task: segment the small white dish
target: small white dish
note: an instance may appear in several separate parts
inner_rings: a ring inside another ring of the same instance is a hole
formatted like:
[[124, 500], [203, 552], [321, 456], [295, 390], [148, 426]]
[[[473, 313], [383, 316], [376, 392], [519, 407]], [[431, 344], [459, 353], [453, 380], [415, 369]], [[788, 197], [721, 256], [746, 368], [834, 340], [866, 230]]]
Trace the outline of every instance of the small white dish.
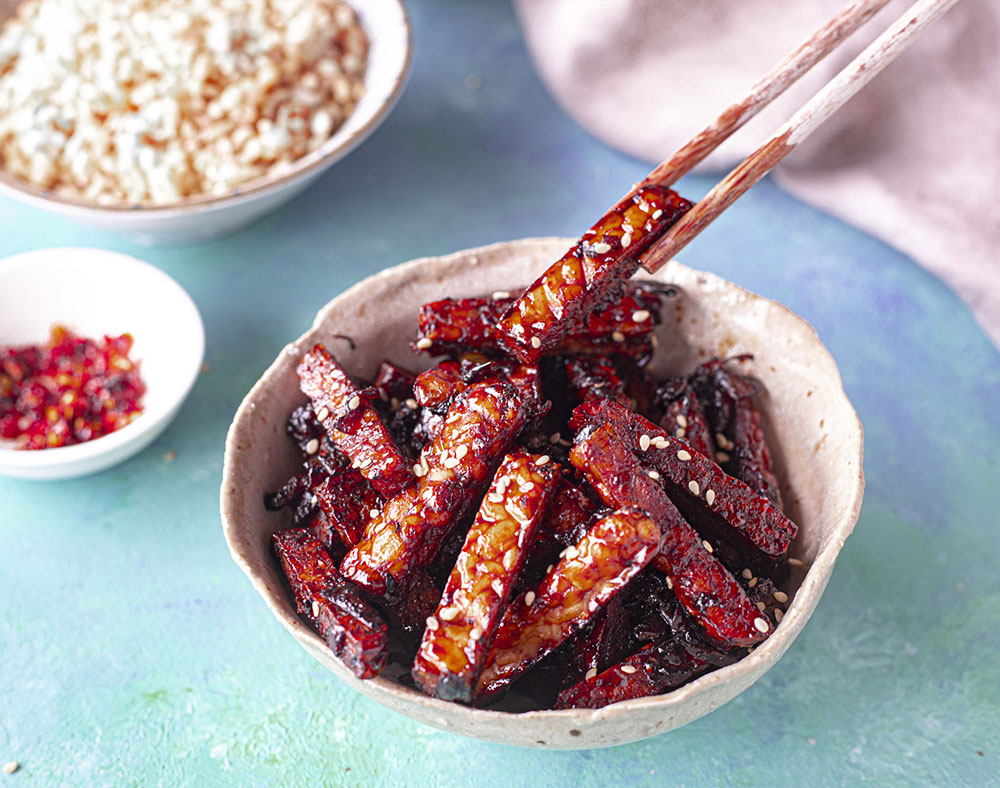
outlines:
[[[411, 32], [405, 8], [401, 0], [350, 0], [369, 39], [369, 53], [365, 82], [366, 92], [344, 124], [319, 148], [295, 162], [283, 173], [252, 180], [224, 196], [197, 196], [164, 206], [103, 206], [85, 200], [51, 195], [46, 191], [0, 170], [0, 194], [90, 227], [122, 234], [140, 243], [152, 245], [167, 245], [203, 242], [233, 233], [293, 198], [366, 139], [388, 115], [403, 91], [411, 64]], [[0, 26], [16, 9], [20, 0], [0, 0]]]
[[33, 250], [0, 260], [0, 347], [44, 343], [54, 324], [64, 324], [78, 334], [95, 339], [129, 332], [135, 340], [130, 357], [140, 363], [140, 374], [147, 387], [141, 414], [130, 424], [110, 434], [81, 444], [38, 450], [16, 450], [6, 441], [0, 441], [0, 475], [25, 479], [46, 480], [70, 478], [100, 471], [127, 459], [151, 443], [174, 418], [198, 376], [204, 356], [205, 336], [202, 321], [194, 302], [178, 283], [154, 266], [123, 254], [96, 249], [67, 247]]

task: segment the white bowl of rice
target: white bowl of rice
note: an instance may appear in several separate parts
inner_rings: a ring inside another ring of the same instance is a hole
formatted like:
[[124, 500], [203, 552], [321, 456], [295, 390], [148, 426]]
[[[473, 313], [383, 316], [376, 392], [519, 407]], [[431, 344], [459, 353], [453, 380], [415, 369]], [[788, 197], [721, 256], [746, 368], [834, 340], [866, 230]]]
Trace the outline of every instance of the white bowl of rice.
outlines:
[[405, 86], [411, 55], [409, 22], [401, 0], [302, 0], [292, 3], [269, 0], [201, 0], [184, 3], [131, 0], [0, 0], [0, 193], [90, 227], [121, 233], [145, 244], [196, 243], [232, 233], [292, 198], [371, 134], [391, 110]]

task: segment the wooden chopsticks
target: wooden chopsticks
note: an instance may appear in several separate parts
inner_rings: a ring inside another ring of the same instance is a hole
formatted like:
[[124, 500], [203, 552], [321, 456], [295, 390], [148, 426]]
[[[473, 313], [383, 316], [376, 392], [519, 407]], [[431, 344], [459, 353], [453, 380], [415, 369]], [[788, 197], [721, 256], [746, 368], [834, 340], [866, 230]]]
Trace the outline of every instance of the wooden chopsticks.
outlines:
[[[655, 272], [685, 246], [739, 197], [762, 178], [824, 121], [845, 103], [896, 57], [932, 23], [959, 1], [955, 0], [918, 0], [867, 48], [808, 101], [768, 140], [738, 165], [640, 257], [641, 264], [649, 272]], [[836, 15], [753, 86], [746, 96], [725, 110], [715, 121], [658, 166], [637, 187], [654, 184], [668, 186], [685, 174], [808, 70], [887, 4], [888, 0], [855, 0]]]

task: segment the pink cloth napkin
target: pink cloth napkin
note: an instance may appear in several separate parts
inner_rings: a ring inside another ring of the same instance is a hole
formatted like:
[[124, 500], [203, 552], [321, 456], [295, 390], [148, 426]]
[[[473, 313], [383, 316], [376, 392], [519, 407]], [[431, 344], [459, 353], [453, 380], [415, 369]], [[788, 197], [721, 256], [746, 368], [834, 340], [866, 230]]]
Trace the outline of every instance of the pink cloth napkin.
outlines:
[[[776, 169], [775, 176], [789, 191], [894, 245], [942, 278], [965, 300], [994, 342], [1000, 345], [1000, 23], [1000, 1], [963, 0]], [[589, 131], [612, 146], [652, 162], [661, 160], [684, 143], [844, 4], [845, 0], [514, 0], [535, 66], [561, 106]], [[706, 160], [702, 171], [728, 170], [774, 131], [798, 107], [910, 5], [911, 0], [897, 0]]]

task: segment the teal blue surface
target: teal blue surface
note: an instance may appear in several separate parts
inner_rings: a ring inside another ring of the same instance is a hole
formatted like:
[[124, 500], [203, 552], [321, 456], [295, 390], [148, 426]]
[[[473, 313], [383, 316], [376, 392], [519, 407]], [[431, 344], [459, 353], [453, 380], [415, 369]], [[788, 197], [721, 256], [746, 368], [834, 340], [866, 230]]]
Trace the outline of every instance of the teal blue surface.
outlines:
[[[191, 293], [206, 320], [209, 364], [177, 420], [153, 446], [124, 465], [88, 478], [55, 484], [0, 480], [0, 761], [18, 760], [22, 768], [0, 786], [263, 785], [571, 786], [850, 785], [997, 785], [1000, 760], [1000, 469], [1000, 356], [953, 293], [898, 252], [792, 199], [767, 181], [756, 187], [684, 253], [683, 259], [781, 301], [811, 321], [835, 357], [866, 429], [865, 469], [868, 486], [861, 518], [814, 616], [780, 664], [737, 700], [681, 730], [613, 750], [570, 752], [525, 751], [463, 739], [401, 718], [347, 689], [310, 658], [276, 622], [228, 555], [218, 520], [218, 492], [225, 432], [239, 401], [285, 343], [306, 330], [319, 306], [365, 276], [403, 260], [526, 235], [575, 235], [649, 168], [590, 139], [555, 107], [530, 67], [510, 8], [504, 3], [412, 2], [416, 49], [413, 77], [396, 111], [366, 144], [290, 205], [234, 237], [194, 248], [148, 249], [75, 227], [9, 201], [0, 202], [0, 256], [48, 245], [93, 245], [131, 252], [165, 269]], [[698, 197], [710, 182], [688, 178], [681, 190]]]

